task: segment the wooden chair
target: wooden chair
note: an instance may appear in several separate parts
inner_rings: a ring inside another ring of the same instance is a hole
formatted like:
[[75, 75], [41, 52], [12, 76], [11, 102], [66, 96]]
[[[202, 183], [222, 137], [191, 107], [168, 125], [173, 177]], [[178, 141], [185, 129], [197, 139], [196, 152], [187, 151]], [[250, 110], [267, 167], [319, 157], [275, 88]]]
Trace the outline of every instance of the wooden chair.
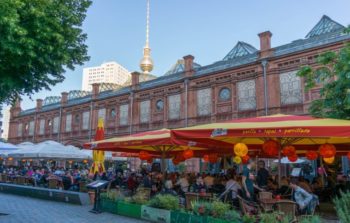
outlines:
[[145, 199], [145, 200], [149, 200], [150, 198], [151, 192], [151, 188], [149, 188], [139, 187], [136, 192], [136, 194], [143, 196]]
[[49, 179], [48, 184], [48, 188], [51, 189], [57, 189], [58, 187], [58, 183], [60, 182], [56, 179]]
[[245, 199], [238, 195], [237, 194], [238, 201], [239, 199], [239, 204], [241, 211], [243, 215], [259, 215], [261, 211], [260, 212], [260, 208], [258, 204], [254, 202], [245, 200]]
[[186, 208], [187, 210], [191, 210], [192, 208], [192, 203], [196, 201], [198, 201], [198, 195], [194, 193], [186, 193], [185, 196], [186, 204]]
[[273, 198], [273, 194], [271, 192], [267, 192], [263, 191], [265, 192], [259, 192], [258, 196], [259, 200], [264, 199], [272, 199]]
[[277, 211], [284, 213], [286, 216], [290, 216], [292, 219], [291, 223], [292, 222], [297, 222], [296, 214], [297, 208], [297, 204], [295, 202], [291, 201], [277, 201], [275, 205], [274, 206], [276, 211]]

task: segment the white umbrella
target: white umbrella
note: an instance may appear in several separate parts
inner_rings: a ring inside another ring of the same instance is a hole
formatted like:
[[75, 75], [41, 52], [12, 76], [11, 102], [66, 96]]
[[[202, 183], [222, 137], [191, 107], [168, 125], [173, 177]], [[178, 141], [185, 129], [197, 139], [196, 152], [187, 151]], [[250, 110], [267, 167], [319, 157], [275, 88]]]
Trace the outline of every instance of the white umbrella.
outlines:
[[18, 145], [21, 149], [18, 150], [10, 153], [7, 155], [16, 158], [40, 158], [45, 159], [43, 158], [52, 159], [87, 159], [90, 157], [79, 150], [80, 149], [75, 148], [67, 147], [57, 142], [53, 141], [45, 141], [34, 145], [27, 144], [25, 145]]
[[[281, 164], [298, 164], [306, 162], [307, 161], [299, 158], [294, 162], [291, 162], [287, 157], [283, 157], [281, 160]], [[272, 162], [277, 163], [280, 161], [277, 159]]]
[[0, 142], [0, 151], [6, 150], [7, 151], [16, 150], [20, 148], [12, 144], [3, 142]]

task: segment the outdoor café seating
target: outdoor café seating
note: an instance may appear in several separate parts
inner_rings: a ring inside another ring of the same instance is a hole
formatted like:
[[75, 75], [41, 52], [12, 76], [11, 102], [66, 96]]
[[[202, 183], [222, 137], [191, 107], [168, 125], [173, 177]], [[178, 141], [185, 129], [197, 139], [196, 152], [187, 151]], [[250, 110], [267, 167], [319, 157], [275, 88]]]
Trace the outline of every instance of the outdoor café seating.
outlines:
[[290, 217], [292, 218], [292, 222], [296, 222], [297, 218], [296, 216], [297, 212], [297, 205], [295, 202], [288, 200], [278, 200], [274, 205], [274, 209], [280, 212], [285, 214], [285, 215]]

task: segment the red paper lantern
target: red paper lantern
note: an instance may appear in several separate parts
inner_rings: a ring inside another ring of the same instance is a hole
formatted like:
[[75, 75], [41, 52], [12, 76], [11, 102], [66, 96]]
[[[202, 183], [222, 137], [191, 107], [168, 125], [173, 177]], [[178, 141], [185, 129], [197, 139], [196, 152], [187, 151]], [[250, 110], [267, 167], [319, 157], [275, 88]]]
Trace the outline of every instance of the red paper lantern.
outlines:
[[327, 143], [325, 144], [324, 144], [319, 147], [320, 155], [324, 158], [330, 158], [335, 156], [336, 154], [336, 149], [334, 145]]
[[298, 160], [298, 156], [295, 154], [291, 156], [288, 156], [288, 160], [292, 162], [296, 162]]
[[309, 160], [316, 160], [318, 157], [318, 153], [315, 151], [307, 151], [306, 154], [306, 158]]
[[216, 163], [218, 159], [218, 154], [214, 153], [213, 153], [209, 155], [209, 162], [212, 163]]
[[347, 153], [347, 157], [350, 161], [350, 152]]
[[139, 154], [139, 158], [142, 160], [148, 160], [150, 158], [150, 154], [149, 153], [145, 151], [141, 151]]
[[296, 153], [295, 147], [293, 146], [285, 146], [282, 151], [282, 153], [283, 155], [288, 157], [291, 156], [295, 155]]
[[203, 158], [204, 162], [209, 162], [209, 155], [204, 155]]
[[246, 155], [242, 157], [242, 162], [243, 164], [247, 164], [250, 158], [249, 155]]
[[147, 163], [152, 164], [153, 160], [153, 158], [151, 156], [148, 160], [147, 158]]
[[194, 154], [193, 150], [190, 149], [186, 149], [188, 150], [183, 151], [183, 156], [185, 159], [189, 159], [193, 157], [194, 155]]
[[277, 156], [278, 154], [278, 149], [279, 147], [278, 142], [277, 142], [274, 140], [267, 140], [267, 142], [266, 140], [262, 146], [263, 150], [263, 151], [266, 155], [271, 156]]

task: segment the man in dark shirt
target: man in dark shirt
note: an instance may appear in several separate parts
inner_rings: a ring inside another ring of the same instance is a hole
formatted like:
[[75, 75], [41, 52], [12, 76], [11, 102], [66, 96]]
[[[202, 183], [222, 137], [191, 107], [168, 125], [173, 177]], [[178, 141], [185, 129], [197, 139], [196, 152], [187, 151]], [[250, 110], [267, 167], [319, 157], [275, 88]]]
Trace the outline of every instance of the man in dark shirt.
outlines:
[[261, 159], [258, 163], [258, 168], [257, 179], [257, 183], [258, 187], [265, 189], [267, 188], [268, 181], [269, 175], [268, 169], [267, 171], [265, 167], [265, 162], [262, 160]]

